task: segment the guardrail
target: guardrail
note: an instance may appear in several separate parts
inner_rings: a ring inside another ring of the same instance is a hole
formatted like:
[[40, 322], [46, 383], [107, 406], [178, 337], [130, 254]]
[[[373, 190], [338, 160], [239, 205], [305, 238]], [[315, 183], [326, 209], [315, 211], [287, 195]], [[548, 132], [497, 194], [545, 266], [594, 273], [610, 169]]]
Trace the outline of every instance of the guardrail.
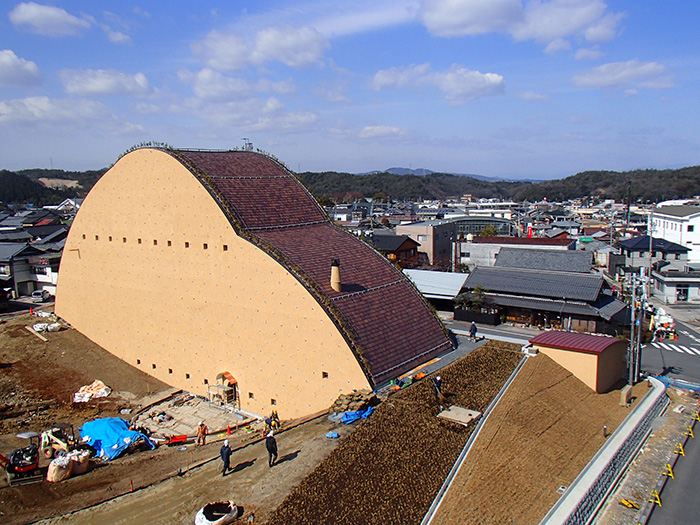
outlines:
[[651, 377], [647, 379], [653, 388], [623, 422], [572, 483], [540, 523], [540, 525], [585, 525], [591, 523], [614, 487], [651, 432], [652, 421], [662, 413], [671, 402], [665, 392], [666, 386], [656, 378]]
[[666, 376], [650, 376], [664, 383], [667, 387], [671, 387], [694, 391], [700, 393], [700, 384], [690, 382], [678, 379], [665, 377]]

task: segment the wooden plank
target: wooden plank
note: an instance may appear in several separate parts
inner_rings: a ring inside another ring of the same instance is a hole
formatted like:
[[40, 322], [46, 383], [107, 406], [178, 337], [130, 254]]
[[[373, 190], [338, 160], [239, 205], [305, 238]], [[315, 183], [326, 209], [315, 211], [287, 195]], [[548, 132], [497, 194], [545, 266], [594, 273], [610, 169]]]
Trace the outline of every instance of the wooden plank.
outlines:
[[481, 416], [481, 413], [477, 411], [471, 410], [454, 405], [439, 413], [438, 417], [462, 424], [466, 426], [471, 422]]
[[31, 327], [29, 326], [25, 326], [26, 329], [31, 333], [40, 339], [44, 342], [48, 342], [48, 339], [43, 336], [37, 332]]

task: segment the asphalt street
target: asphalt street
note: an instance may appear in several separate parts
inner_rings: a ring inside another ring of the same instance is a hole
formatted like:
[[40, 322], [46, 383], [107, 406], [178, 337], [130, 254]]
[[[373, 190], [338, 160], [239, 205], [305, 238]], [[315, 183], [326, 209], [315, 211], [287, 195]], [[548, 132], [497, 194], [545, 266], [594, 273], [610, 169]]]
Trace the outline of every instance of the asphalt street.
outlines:
[[658, 341], [644, 345], [642, 349], [642, 369], [650, 374], [661, 375], [671, 378], [680, 379], [700, 384], [700, 333], [683, 322], [676, 320], [676, 331], [678, 336], [678, 340], [668, 340]]
[[689, 438], [684, 448], [685, 456], [680, 456], [673, 471], [674, 479], [668, 479], [660, 497], [662, 506], [655, 506], [650, 518], [646, 523], [650, 525], [686, 525], [700, 522], [700, 503], [697, 496], [698, 473], [700, 468], [700, 446], [697, 442], [700, 437]]

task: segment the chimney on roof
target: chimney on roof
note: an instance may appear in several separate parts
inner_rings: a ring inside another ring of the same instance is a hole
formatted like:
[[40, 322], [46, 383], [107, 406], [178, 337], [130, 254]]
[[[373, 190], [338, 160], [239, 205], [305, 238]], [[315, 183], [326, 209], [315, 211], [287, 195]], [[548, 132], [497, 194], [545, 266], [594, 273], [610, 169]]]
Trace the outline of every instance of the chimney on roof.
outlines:
[[342, 287], [340, 275], [340, 268], [339, 270], [340, 263], [339, 259], [332, 259], [331, 266], [331, 272], [330, 283], [333, 290], [337, 292], [342, 292]]

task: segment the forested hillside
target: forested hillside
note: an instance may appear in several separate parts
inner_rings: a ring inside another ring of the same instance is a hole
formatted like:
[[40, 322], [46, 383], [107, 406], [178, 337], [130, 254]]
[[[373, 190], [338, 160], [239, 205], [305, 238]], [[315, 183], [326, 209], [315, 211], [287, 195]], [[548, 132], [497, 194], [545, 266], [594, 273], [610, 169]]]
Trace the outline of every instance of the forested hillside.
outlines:
[[630, 182], [632, 202], [657, 202], [663, 200], [692, 197], [700, 194], [700, 165], [674, 170], [639, 170], [627, 172], [599, 171], [584, 172], [562, 179], [534, 183], [525, 182], [487, 181], [461, 176], [435, 173], [423, 176], [383, 174], [359, 175], [332, 172], [318, 173], [305, 172], [298, 175], [303, 183], [308, 186], [317, 198], [329, 198], [337, 202], [348, 201], [358, 197], [370, 197], [382, 191], [393, 199], [402, 200], [423, 198], [430, 199], [443, 199], [449, 196], [458, 196], [469, 194], [476, 198], [499, 198], [517, 201], [538, 201], [546, 198], [552, 202], [585, 197], [613, 198], [620, 202], [627, 200]]
[[[333, 172], [305, 172], [298, 174], [299, 178], [321, 202], [351, 202], [356, 198], [377, 197], [399, 200], [442, 199], [470, 194], [475, 198], [494, 198], [533, 202], [545, 199], [556, 201], [587, 197], [610, 198], [621, 202], [626, 201], [630, 182], [632, 202], [656, 202], [670, 199], [689, 198], [700, 194], [700, 165], [673, 170], [639, 170], [626, 172], [598, 171], [583, 172], [563, 179], [538, 182], [512, 181], [488, 181], [465, 176], [436, 173], [424, 175], [377, 173], [362, 175]], [[0, 171], [0, 203], [30, 203], [41, 205], [57, 203], [68, 197], [84, 197], [103, 173], [106, 169], [78, 172], [41, 169], [23, 170], [17, 173], [4, 170]], [[37, 181], [41, 178], [60, 179], [79, 182], [79, 188], [49, 189]]]

